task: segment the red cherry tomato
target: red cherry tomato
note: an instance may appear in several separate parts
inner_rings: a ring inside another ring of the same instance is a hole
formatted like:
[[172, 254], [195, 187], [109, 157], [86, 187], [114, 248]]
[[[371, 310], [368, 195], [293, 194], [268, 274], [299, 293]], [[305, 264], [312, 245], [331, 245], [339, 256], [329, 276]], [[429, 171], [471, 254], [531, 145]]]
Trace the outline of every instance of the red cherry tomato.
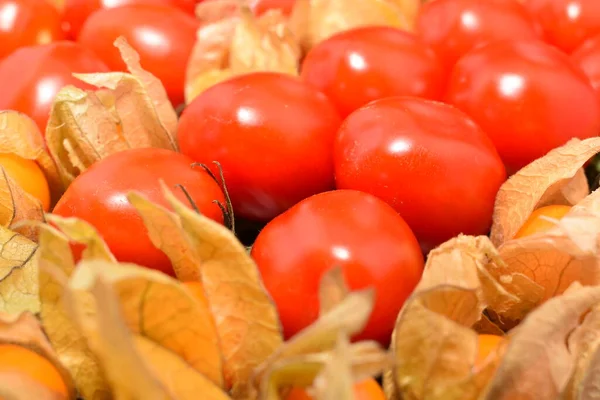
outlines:
[[434, 51], [413, 35], [398, 29], [387, 27], [366, 27], [342, 32], [316, 45], [307, 55], [302, 66], [302, 79], [327, 94], [343, 116], [348, 114], [371, 101], [394, 95], [411, 95], [433, 99], [442, 98], [446, 75]]
[[133, 206], [128, 202], [126, 195], [132, 191], [137, 191], [153, 202], [169, 207], [160, 187], [160, 179], [171, 189], [177, 198], [186, 204], [190, 204], [181, 189], [174, 187], [178, 184], [183, 185], [202, 214], [218, 222], [223, 223], [223, 217], [220, 209], [212, 200], [224, 201], [224, 196], [218, 184], [202, 168], [192, 168], [193, 161], [184, 155], [168, 150], [153, 148], [127, 150], [114, 154], [98, 162], [73, 181], [55, 207], [52, 213], [66, 217], [76, 217], [87, 221], [96, 228], [118, 260], [124, 262], [132, 262], [173, 275], [172, 266], [166, 256], [151, 243], [142, 220]]
[[473, 48], [480, 46], [490, 41], [509, 39], [534, 39], [540, 37], [541, 33], [524, 7], [514, 0], [436, 0], [424, 4], [418, 16], [416, 28], [417, 35], [426, 43], [430, 44], [437, 52], [447, 67], [451, 68], [458, 59]]
[[406, 97], [395, 97], [376, 101], [356, 111], [345, 120], [340, 129], [335, 144], [335, 166], [336, 184], [338, 188], [360, 190], [374, 195], [390, 204], [408, 222], [425, 252], [460, 233], [475, 235], [486, 234], [490, 226], [496, 193], [506, 177], [504, 166], [489, 138], [467, 115], [448, 105], [423, 99]]
[[89, 16], [96, 11], [101, 9], [121, 7], [132, 4], [164, 5], [177, 7], [193, 15], [196, 4], [194, 0], [66, 0], [64, 5], [63, 18], [67, 32], [71, 38], [76, 39], [82, 27]]
[[25, 46], [50, 43], [64, 38], [64, 34], [61, 26], [61, 16], [57, 9], [48, 2], [40, 0], [0, 0], [0, 60], [19, 48]]
[[588, 77], [592, 85], [595, 90], [599, 100], [600, 100], [600, 34], [589, 39], [573, 52], [570, 59], [581, 68]]
[[318, 291], [320, 280], [325, 272], [336, 266], [340, 266], [351, 290], [372, 287], [376, 290], [375, 307], [367, 325], [357, 339], [373, 339], [388, 344], [398, 312], [420, 279], [423, 266], [423, 257], [417, 241], [407, 224], [391, 207], [375, 197], [358, 191], [339, 190], [323, 193], [307, 198], [273, 220], [260, 232], [252, 248], [251, 254], [258, 266], [266, 288], [271, 295], [278, 309], [285, 336], [289, 338], [316, 320], [319, 308]]
[[237, 215], [253, 220], [268, 221], [307, 196], [334, 188], [332, 146], [336, 132], [341, 122], [340, 118], [326, 96], [294, 77], [275, 73], [255, 73], [237, 77], [213, 86], [194, 99], [183, 112], [179, 122], [178, 137], [181, 151], [196, 161], [207, 165], [216, 160], [221, 163], [233, 206]]
[[525, 0], [523, 3], [533, 16], [536, 21], [542, 26], [547, 41], [566, 52], [571, 52], [588, 38], [600, 32], [600, 1], [596, 0]]
[[125, 70], [125, 65], [120, 56], [118, 49], [114, 47], [113, 42], [120, 36], [124, 36], [132, 47], [139, 53], [142, 67], [150, 72], [160, 79], [165, 87], [171, 101], [175, 107], [184, 102], [184, 87], [186, 64], [195, 42], [198, 23], [194, 17], [176, 8], [164, 6], [138, 5], [131, 5], [122, 7], [99, 10], [89, 17], [82, 29], [78, 38], [79, 43], [92, 50], [113, 70]]
[[66, 85], [73, 85], [83, 88], [90, 89], [92, 88], [72, 76], [73, 72], [81, 73], [108, 72], [106, 65], [91, 51], [73, 42], [60, 41], [45, 45], [41, 45], [21, 48], [0, 62], [0, 110], [12, 109], [22, 112], [33, 118], [43, 133], [44, 133], [53, 100], [60, 89]]
[[491, 43], [467, 54], [457, 62], [449, 82], [446, 100], [469, 114], [492, 139], [509, 172], [512, 173], [574, 137], [585, 138], [596, 136], [600, 131], [600, 105], [588, 80], [581, 70], [569, 60], [567, 56], [551, 46], [538, 41], [505, 41]]

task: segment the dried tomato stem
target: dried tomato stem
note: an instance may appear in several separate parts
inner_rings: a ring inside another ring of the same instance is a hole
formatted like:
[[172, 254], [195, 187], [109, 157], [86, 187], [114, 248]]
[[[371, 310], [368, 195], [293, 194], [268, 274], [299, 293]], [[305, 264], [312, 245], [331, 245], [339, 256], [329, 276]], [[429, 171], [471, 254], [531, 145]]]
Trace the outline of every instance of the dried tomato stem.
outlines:
[[176, 184], [175, 187], [180, 189], [183, 192], [194, 211], [198, 213], [198, 214], [202, 214], [201, 213], [195, 202], [192, 198], [188, 191], [186, 190], [184, 186], [180, 184]]
[[234, 213], [229, 193], [228, 191], [221, 164], [217, 161], [213, 161], [213, 164], [216, 166], [219, 173], [219, 178], [217, 178], [210, 168], [206, 164], [200, 163], [196, 163], [192, 164], [192, 167], [198, 166], [202, 167], [221, 188], [223, 192], [226, 202], [225, 206], [217, 201], [213, 201], [217, 203], [222, 211], [225, 220], [225, 224], [235, 235], [235, 222]]

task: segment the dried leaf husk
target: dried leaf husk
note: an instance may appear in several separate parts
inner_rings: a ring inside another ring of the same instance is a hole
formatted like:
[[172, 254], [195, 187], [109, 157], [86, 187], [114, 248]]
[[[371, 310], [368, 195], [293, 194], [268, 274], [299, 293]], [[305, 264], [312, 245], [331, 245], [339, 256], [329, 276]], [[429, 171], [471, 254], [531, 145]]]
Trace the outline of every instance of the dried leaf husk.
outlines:
[[199, 4], [197, 14], [200, 19], [206, 21], [198, 30], [196, 42], [187, 65], [185, 92], [186, 103], [190, 103], [195, 97], [211, 86], [236, 75], [259, 71], [268, 71], [297, 75], [301, 52], [298, 43], [287, 26], [287, 21], [280, 10], [270, 10], [258, 17], [254, 16], [248, 7], [238, 2], [222, 1], [211, 1]]
[[25, 311], [36, 313], [40, 310], [40, 302], [38, 294], [39, 286], [37, 256], [38, 245], [34, 242], [22, 235], [6, 228], [0, 227], [0, 243], [1, 247], [0, 258], [0, 312], [11, 314], [18, 314]]
[[413, 294], [406, 302], [398, 318], [392, 338], [391, 350], [396, 364], [387, 374], [387, 393], [393, 397], [407, 399], [447, 399], [466, 400], [479, 398], [501, 359], [502, 347], [482, 365], [476, 365], [478, 350], [478, 333], [474, 328], [485, 326], [489, 331], [493, 325], [484, 314], [484, 310], [492, 311], [503, 318], [511, 320], [523, 318], [540, 301], [543, 290], [529, 279], [497, 269], [502, 263], [496, 250], [487, 237], [460, 236], [445, 243], [430, 253], [422, 277]]
[[28, 221], [44, 221], [44, 211], [41, 202], [23, 190], [9, 175], [4, 168], [0, 166], [0, 225], [4, 227], [11, 228], [15, 231], [34, 241], [37, 240], [37, 231], [33, 225], [18, 224], [19, 222]]
[[[109, 384], [114, 398], [133, 399], [171, 399], [176, 400], [195, 399], [200, 392], [206, 400], [225, 400], [229, 398], [219, 387], [222, 382], [221, 361], [214, 324], [207, 308], [190, 294], [180, 283], [163, 274], [130, 264], [116, 264], [98, 260], [81, 262], [65, 289], [65, 309], [86, 339], [87, 344], [97, 359]], [[92, 304], [87, 304], [86, 297], [91, 296]]]
[[54, 100], [46, 132], [46, 139], [49, 151], [56, 162], [63, 187], [68, 186], [73, 179], [97, 161], [114, 153], [131, 148], [153, 147], [177, 150], [176, 136], [177, 116], [160, 81], [151, 74], [141, 68], [138, 55], [127, 43], [123, 37], [119, 37], [115, 42], [130, 73], [116, 72], [89, 74], [74, 74], [79, 79], [100, 89], [93, 91], [86, 91], [70, 86], [61, 89]]
[[257, 267], [233, 233], [223, 226], [195, 212], [176, 199], [172, 193], [163, 185], [165, 195], [173, 211], [152, 203], [135, 192], [128, 195], [129, 201], [137, 208], [148, 230], [150, 239], [170, 258], [177, 277], [184, 282], [198, 282], [201, 286], [201, 292], [207, 303], [214, 318], [224, 360], [224, 372], [226, 387], [231, 388], [234, 398], [243, 398], [251, 390], [249, 383], [252, 371], [276, 350], [282, 343], [281, 329], [275, 306], [263, 286]]
[[582, 170], [583, 165], [593, 156], [600, 151], [600, 138], [591, 138], [586, 140], [572, 139], [563, 146], [557, 148], [523, 168], [505, 182], [500, 188], [496, 198], [491, 235], [492, 244], [498, 246], [512, 239], [534, 210], [547, 205], [573, 205], [579, 202], [590, 192]]
[[409, 31], [413, 30], [420, 4], [420, 0], [296, 0], [294, 8], [290, 17], [290, 27], [298, 39], [305, 52], [318, 43], [338, 33], [356, 28], [368, 26], [390, 26]]
[[[68, 399], [75, 399], [75, 391], [71, 377], [68, 372], [59, 361], [45, 335], [39, 322], [34, 315], [28, 312], [24, 312], [19, 315], [0, 313], [0, 343], [18, 345], [36, 353], [50, 362], [54, 367], [61, 377], [67, 390]], [[55, 399], [65, 400], [64, 394], [56, 392], [16, 368], [3, 365], [0, 374], [0, 395], [4, 399], [33, 399], [48, 400]]]

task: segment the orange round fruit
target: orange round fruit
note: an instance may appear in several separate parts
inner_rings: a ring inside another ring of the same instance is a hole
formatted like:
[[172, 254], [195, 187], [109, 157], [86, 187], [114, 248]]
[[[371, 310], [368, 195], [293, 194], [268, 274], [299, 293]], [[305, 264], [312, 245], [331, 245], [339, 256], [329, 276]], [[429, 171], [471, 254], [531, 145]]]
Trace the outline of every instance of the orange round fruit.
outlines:
[[544, 218], [544, 217], [558, 220], [562, 219], [570, 210], [572, 207], [564, 205], [551, 205], [536, 209], [530, 216], [526, 222], [524, 223], [515, 236], [515, 238], [519, 238], [547, 231], [554, 227], [554, 223]]
[[[384, 392], [377, 382], [374, 379], [370, 378], [354, 385], [355, 400], [386, 400]], [[293, 388], [289, 393], [285, 400], [313, 400], [313, 397], [308, 394], [305, 389], [299, 388]]]
[[50, 209], [50, 193], [48, 183], [44, 174], [41, 169], [35, 161], [23, 158], [11, 153], [0, 153], [0, 164], [5, 170], [8, 176], [18, 184], [24, 191], [40, 201], [45, 212]]
[[486, 334], [480, 334], [478, 338], [478, 352], [476, 361], [474, 366], [482, 366], [491, 354], [496, 351], [499, 345], [504, 341], [504, 337], [502, 336]]
[[69, 396], [69, 390], [60, 373], [51, 361], [34, 351], [25, 347], [13, 344], [0, 344], [0, 373], [13, 372], [20, 373], [37, 382], [54, 392], [61, 395], [66, 400]]

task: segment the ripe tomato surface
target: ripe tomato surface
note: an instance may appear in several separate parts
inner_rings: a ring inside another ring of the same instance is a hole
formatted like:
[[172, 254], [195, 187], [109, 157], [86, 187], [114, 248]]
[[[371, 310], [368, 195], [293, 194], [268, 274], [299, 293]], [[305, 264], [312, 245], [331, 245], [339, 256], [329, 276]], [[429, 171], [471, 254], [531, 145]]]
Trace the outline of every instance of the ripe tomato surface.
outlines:
[[446, 75], [434, 51], [413, 35], [398, 29], [387, 27], [365, 27], [342, 32], [316, 45], [307, 55], [303, 62], [301, 75], [303, 80], [325, 93], [337, 107], [342, 116], [346, 116], [358, 108], [373, 100], [396, 95], [411, 95], [433, 99], [441, 98], [445, 87]]
[[490, 227], [496, 193], [506, 177], [504, 166], [488, 136], [465, 114], [452, 106], [428, 100], [408, 97], [394, 97], [376, 101], [356, 111], [346, 119], [339, 130], [335, 145], [334, 154], [336, 185], [339, 189], [354, 189], [373, 194], [393, 206], [413, 230], [423, 249], [427, 251], [461, 233], [475, 235], [486, 234]]
[[53, 100], [60, 89], [67, 85], [74, 85], [81, 88], [91, 89], [93, 88], [73, 77], [72, 73], [108, 72], [106, 65], [91, 51], [73, 42], [59, 41], [50, 44], [24, 47], [14, 52], [0, 62], [0, 110], [16, 110], [28, 115], [36, 122], [40, 130], [44, 133]]
[[251, 254], [258, 266], [266, 288], [271, 295], [278, 309], [285, 337], [289, 338], [316, 320], [319, 312], [318, 288], [324, 273], [334, 267], [341, 267], [345, 278], [351, 290], [372, 287], [376, 290], [376, 299], [373, 312], [367, 325], [357, 338], [377, 340], [384, 344], [388, 344], [399, 310], [422, 276], [423, 257], [416, 238], [408, 226], [393, 208], [370, 194], [351, 190], [337, 190], [314, 195], [302, 201], [268, 223], [258, 236], [252, 248]]
[[597, 35], [586, 41], [571, 54], [571, 60], [582, 69], [589, 79], [599, 99], [600, 99], [600, 35]]
[[460, 57], [472, 49], [491, 41], [509, 39], [533, 39], [541, 37], [541, 33], [524, 7], [515, 0], [439, 0], [425, 3], [422, 7], [417, 19], [416, 30], [417, 35], [426, 43], [434, 48], [447, 68], [451, 68]]
[[[354, 385], [354, 400], [386, 400], [386, 397], [382, 389], [374, 379], [369, 378]], [[286, 400], [313, 400], [313, 398], [306, 390], [299, 388], [293, 388], [286, 397]]]
[[172, 266], [166, 256], [151, 243], [142, 220], [135, 209], [128, 201], [126, 197], [129, 192], [136, 191], [155, 203], [169, 207], [158, 182], [162, 179], [180, 201], [189, 204], [183, 190], [174, 187], [179, 184], [184, 186], [202, 214], [218, 222], [223, 223], [223, 217], [220, 209], [212, 200], [224, 201], [224, 196], [218, 184], [201, 167], [192, 168], [193, 161], [184, 155], [168, 150], [153, 148], [143, 148], [119, 152], [99, 161], [75, 179], [54, 208], [53, 213], [65, 217], [76, 217], [86, 221], [95, 227], [117, 259], [124, 262], [132, 262], [173, 275]]
[[530, 12], [534, 19], [543, 29], [546, 41], [558, 47], [568, 53], [572, 51], [581, 44], [588, 38], [600, 32], [600, 2], [597, 0], [523, 0], [523, 3]]
[[494, 42], [470, 52], [458, 61], [451, 75], [445, 100], [461, 109], [471, 116], [491, 138], [510, 173], [514, 172], [574, 137], [581, 139], [596, 136], [600, 131], [600, 104], [587, 77], [567, 56], [552, 46], [536, 41], [503, 41]]
[[0, 153], [0, 165], [11, 179], [27, 193], [39, 200], [43, 207], [44, 211], [48, 211], [50, 207], [50, 193], [48, 183], [44, 174], [41, 169], [35, 161], [23, 158], [11, 153]]
[[138, 4], [114, 8], [103, 9], [96, 12], [87, 19], [78, 37], [78, 42], [84, 46], [92, 50], [113, 70], [125, 70], [126, 68], [118, 50], [112, 43], [120, 36], [124, 36], [132, 47], [139, 53], [142, 67], [153, 74], [162, 81], [172, 103], [176, 107], [184, 101], [184, 86], [186, 65], [195, 41], [198, 23], [194, 17], [174, 7], [145, 5]]
[[63, 39], [64, 35], [61, 25], [61, 16], [57, 9], [48, 2], [39, 0], [0, 0], [0, 59], [5, 57], [20, 47], [40, 44], [44, 44]]
[[91, 14], [98, 10], [108, 8], [114, 8], [132, 4], [165, 5], [177, 7], [193, 15], [196, 4], [194, 0], [66, 0], [63, 13], [63, 21], [65, 24], [65, 28], [71, 38], [76, 39], [84, 23]]
[[295, 77], [274, 73], [261, 72], [240, 76], [213, 86], [194, 99], [183, 112], [178, 126], [178, 140], [182, 152], [198, 162], [209, 165], [214, 161], [221, 163], [226, 182], [236, 215], [255, 221], [268, 221], [301, 200], [313, 194], [332, 189], [334, 185], [332, 153], [333, 141], [341, 120], [334, 107], [325, 95]]
[[560, 220], [570, 211], [571, 207], [564, 205], [551, 205], [536, 209], [530, 216], [528, 219], [519, 230], [515, 236], [515, 238], [519, 238], [547, 231], [556, 226], [555, 222], [548, 220]]

